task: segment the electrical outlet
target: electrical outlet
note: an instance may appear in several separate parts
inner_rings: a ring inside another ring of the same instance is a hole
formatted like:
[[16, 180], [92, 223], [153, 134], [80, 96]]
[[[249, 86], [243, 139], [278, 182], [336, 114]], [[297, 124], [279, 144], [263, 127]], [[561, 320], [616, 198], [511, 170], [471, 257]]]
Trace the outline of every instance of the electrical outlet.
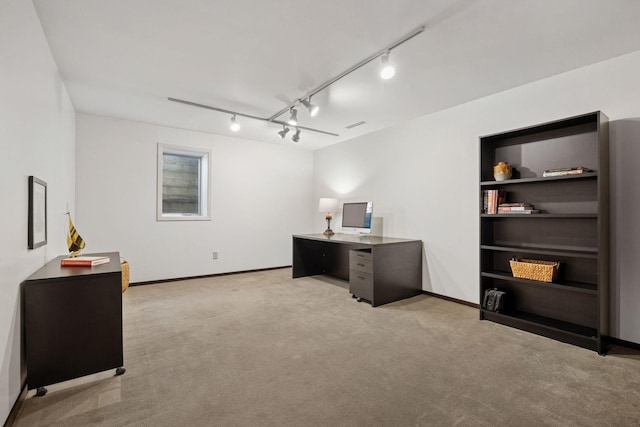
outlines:
[[213, 253], [213, 258], [214, 260], [218, 259], [218, 253], [219, 252], [215, 251]]

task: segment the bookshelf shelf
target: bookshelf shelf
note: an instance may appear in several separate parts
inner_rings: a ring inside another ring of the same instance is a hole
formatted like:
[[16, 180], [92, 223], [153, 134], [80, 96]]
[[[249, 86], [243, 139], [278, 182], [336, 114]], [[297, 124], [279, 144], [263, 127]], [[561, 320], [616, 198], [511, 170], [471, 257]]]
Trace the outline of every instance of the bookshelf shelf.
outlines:
[[481, 187], [493, 187], [509, 185], [514, 185], [530, 183], [571, 180], [590, 179], [598, 178], [597, 172], [586, 172], [586, 173], [562, 176], [542, 177], [534, 177], [517, 179], [513, 179], [502, 181], [489, 180], [480, 182]]
[[595, 260], [598, 258], [597, 249], [589, 250], [562, 249], [556, 248], [533, 247], [529, 246], [519, 246], [515, 245], [507, 246], [481, 245], [481, 249], [486, 250], [499, 251], [529, 254], [537, 254], [552, 257], [565, 257], [586, 258]]
[[486, 317], [486, 319], [521, 329], [532, 329], [541, 335], [549, 336], [558, 340], [585, 347], [597, 346], [599, 339], [597, 329], [569, 322], [560, 321], [556, 319], [523, 312], [514, 311], [507, 314], [501, 313], [495, 313], [481, 309], [481, 311]]
[[[480, 302], [486, 290], [496, 288], [506, 292], [507, 304], [500, 314], [480, 308], [480, 319], [485, 319], [594, 350], [601, 354], [605, 352], [603, 339], [608, 333], [608, 261], [609, 257], [608, 188], [608, 119], [602, 112], [595, 112], [561, 120], [480, 138], [480, 211], [484, 204], [483, 193], [492, 192], [493, 203], [504, 192], [507, 203], [528, 203], [541, 212], [533, 214], [480, 214]], [[516, 278], [511, 275], [509, 260], [513, 258], [526, 258], [560, 262], [559, 277], [552, 283]], [[501, 161], [511, 164], [518, 178], [502, 181], [493, 181], [493, 166]], [[595, 171], [571, 175], [542, 177], [544, 170], [581, 166]]]
[[547, 219], [551, 218], [562, 219], [574, 219], [578, 218], [585, 219], [598, 219], [598, 214], [559, 214], [548, 213], [526, 214], [509, 213], [509, 214], [501, 213], [503, 214], [481, 214], [481, 218], [490, 218], [501, 219], [505, 218], [532, 219]]
[[485, 272], [481, 273], [482, 276], [499, 280], [508, 281], [516, 283], [520, 283], [525, 285], [549, 287], [574, 292], [581, 292], [593, 294], [597, 294], [597, 285], [588, 283], [565, 281], [567, 282], [544, 282], [520, 278], [513, 277], [510, 272], [500, 271], [494, 272]]

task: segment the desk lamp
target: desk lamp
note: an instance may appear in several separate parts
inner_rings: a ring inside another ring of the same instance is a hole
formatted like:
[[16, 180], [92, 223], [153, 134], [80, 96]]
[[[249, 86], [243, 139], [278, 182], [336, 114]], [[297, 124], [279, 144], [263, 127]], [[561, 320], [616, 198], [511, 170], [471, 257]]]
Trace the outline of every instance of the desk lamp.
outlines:
[[330, 229], [330, 224], [332, 217], [332, 213], [337, 207], [338, 200], [334, 198], [320, 198], [318, 211], [326, 213], [325, 219], [327, 220], [327, 228], [323, 234], [326, 235], [332, 235], [335, 233]]

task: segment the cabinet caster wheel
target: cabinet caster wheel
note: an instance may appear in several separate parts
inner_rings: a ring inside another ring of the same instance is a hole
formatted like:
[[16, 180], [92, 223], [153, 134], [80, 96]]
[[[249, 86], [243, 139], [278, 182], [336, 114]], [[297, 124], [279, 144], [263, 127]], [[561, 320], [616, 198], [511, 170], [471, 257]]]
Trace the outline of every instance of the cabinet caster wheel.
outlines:
[[354, 294], [352, 294], [352, 298], [354, 299], [358, 297]]
[[40, 397], [45, 396], [48, 390], [44, 387], [38, 387], [35, 395], [36, 397]]
[[357, 297], [356, 301], [359, 303], [362, 302], [362, 297]]
[[115, 374], [117, 376], [123, 375], [126, 371], [127, 370], [123, 367], [120, 367], [116, 369]]

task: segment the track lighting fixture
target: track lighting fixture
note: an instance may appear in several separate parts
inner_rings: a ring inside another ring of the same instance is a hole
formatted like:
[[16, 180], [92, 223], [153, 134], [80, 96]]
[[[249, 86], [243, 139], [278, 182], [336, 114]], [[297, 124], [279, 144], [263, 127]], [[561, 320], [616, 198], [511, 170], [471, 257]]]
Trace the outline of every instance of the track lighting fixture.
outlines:
[[311, 103], [311, 97], [307, 98], [309, 99], [302, 99], [301, 102], [308, 110], [311, 117], [313, 117], [318, 114], [319, 108], [317, 105]]
[[230, 128], [231, 131], [236, 132], [240, 130], [240, 126], [238, 122], [236, 120], [236, 115], [234, 114], [231, 119], [231, 123]]
[[295, 142], [299, 142], [300, 138], [300, 134], [301, 132], [299, 128], [297, 128], [295, 133], [292, 137], [292, 141]]
[[284, 139], [286, 135], [289, 131], [290, 129], [287, 127], [283, 125], [283, 129], [280, 131], [278, 133], [282, 140], [283, 139]]
[[380, 75], [382, 79], [388, 79], [392, 78], [395, 74], [395, 70], [391, 63], [389, 61], [389, 51], [386, 51], [381, 57], [382, 68], [381, 69]]
[[290, 110], [290, 117], [288, 120], [288, 124], [292, 126], [296, 126], [298, 124], [297, 117], [297, 111], [296, 109], [292, 107]]

